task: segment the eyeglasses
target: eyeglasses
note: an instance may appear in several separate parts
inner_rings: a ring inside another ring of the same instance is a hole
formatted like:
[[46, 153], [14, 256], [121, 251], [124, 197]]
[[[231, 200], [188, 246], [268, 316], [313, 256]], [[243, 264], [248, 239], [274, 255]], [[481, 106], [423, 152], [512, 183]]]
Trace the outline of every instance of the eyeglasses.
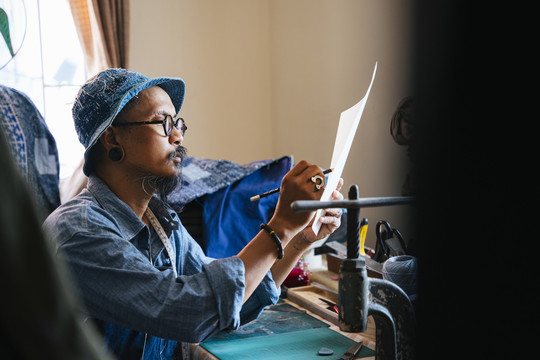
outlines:
[[112, 125], [117, 126], [138, 125], [161, 124], [163, 125], [165, 136], [170, 136], [172, 133], [174, 128], [181, 132], [182, 136], [186, 133], [187, 127], [183, 118], [178, 118], [174, 121], [171, 115], [165, 115], [165, 118], [161, 120], [150, 121], [138, 122], [121, 122]]

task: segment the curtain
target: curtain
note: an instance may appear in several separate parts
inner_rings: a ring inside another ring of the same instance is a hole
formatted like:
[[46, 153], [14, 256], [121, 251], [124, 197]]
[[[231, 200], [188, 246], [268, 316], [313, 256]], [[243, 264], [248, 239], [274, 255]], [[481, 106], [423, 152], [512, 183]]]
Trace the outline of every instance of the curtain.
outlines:
[[129, 0], [69, 0], [70, 5], [75, 24], [85, 57], [86, 69], [89, 77], [107, 68], [115, 67], [128, 68], [129, 34]]
[[[129, 0], [68, 0], [84, 55], [87, 74], [88, 78], [108, 68], [128, 68], [129, 22]], [[79, 166], [70, 177], [61, 181], [60, 188], [61, 203], [68, 201], [86, 187], [87, 178], [82, 172], [84, 158]]]

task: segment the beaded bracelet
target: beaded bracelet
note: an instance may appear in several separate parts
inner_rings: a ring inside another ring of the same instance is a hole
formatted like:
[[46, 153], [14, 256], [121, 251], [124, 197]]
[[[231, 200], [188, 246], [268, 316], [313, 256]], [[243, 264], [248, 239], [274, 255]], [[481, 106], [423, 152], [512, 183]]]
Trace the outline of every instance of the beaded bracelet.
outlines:
[[276, 244], [278, 249], [278, 255], [277, 259], [282, 259], [284, 255], [282, 244], [282, 243], [275, 231], [266, 224], [262, 223], [260, 226], [260, 230], [265, 230]]

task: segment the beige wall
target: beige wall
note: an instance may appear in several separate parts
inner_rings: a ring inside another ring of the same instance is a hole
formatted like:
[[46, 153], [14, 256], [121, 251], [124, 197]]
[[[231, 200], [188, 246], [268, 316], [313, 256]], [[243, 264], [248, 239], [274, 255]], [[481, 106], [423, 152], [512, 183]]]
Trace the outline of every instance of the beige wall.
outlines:
[[[131, 32], [130, 67], [149, 76], [169, 75], [182, 77], [188, 86], [182, 114], [190, 127], [185, 142], [191, 156], [225, 159], [240, 163], [291, 155], [297, 160], [305, 159], [324, 168], [329, 167], [340, 113], [355, 104], [365, 95], [375, 63], [378, 62], [377, 75], [354, 141], [343, 176], [345, 181], [344, 196], [351, 184], [357, 184], [363, 197], [400, 195], [402, 184], [409, 166], [406, 149], [393, 141], [389, 131], [390, 119], [400, 99], [412, 93], [409, 80], [410, 14], [412, 1], [310, 0], [162, 0], [148, 1], [136, 0], [131, 2]], [[411, 207], [364, 209], [361, 214], [368, 217], [371, 225], [367, 243], [373, 245], [375, 222], [380, 219], [387, 219], [408, 237], [414, 236], [408, 216]]]

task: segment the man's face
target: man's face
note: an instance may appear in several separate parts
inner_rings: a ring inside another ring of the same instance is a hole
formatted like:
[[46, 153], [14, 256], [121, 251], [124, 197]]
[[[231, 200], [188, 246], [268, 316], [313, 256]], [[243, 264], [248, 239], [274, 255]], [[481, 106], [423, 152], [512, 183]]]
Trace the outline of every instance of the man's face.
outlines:
[[[181, 172], [181, 164], [184, 154], [182, 146], [183, 138], [181, 131], [173, 129], [171, 136], [166, 136], [162, 124], [150, 124], [148, 125], [117, 127], [117, 137], [125, 152], [125, 164], [135, 175], [165, 177], [178, 177]], [[163, 120], [167, 114], [174, 117], [176, 111], [168, 94], [161, 88], [156, 85], [140, 92], [131, 102], [119, 115], [115, 122], [137, 122]]]

